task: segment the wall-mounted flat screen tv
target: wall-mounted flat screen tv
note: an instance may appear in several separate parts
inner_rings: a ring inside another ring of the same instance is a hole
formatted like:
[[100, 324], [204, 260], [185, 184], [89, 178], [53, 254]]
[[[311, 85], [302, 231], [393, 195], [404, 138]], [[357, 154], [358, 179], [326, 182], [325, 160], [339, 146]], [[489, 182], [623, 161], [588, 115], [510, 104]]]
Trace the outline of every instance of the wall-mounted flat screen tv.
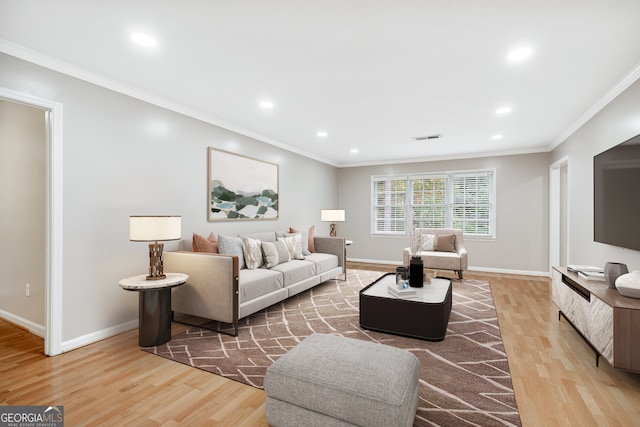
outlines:
[[635, 250], [640, 250], [640, 134], [594, 157], [594, 241]]

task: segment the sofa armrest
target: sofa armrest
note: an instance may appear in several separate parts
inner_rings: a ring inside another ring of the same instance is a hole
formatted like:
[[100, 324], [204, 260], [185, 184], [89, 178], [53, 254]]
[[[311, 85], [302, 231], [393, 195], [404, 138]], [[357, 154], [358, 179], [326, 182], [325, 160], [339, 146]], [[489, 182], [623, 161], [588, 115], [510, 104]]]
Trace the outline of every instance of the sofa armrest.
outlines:
[[239, 278], [238, 257], [229, 255], [189, 252], [169, 252], [164, 253], [164, 271], [183, 273], [190, 275], [186, 285], [174, 288], [172, 292], [172, 310], [182, 313], [227, 323], [237, 323], [238, 313], [238, 294]]
[[315, 251], [322, 253], [332, 254], [337, 256], [339, 265], [344, 270], [346, 266], [346, 243], [345, 238], [341, 237], [315, 236], [314, 239]]

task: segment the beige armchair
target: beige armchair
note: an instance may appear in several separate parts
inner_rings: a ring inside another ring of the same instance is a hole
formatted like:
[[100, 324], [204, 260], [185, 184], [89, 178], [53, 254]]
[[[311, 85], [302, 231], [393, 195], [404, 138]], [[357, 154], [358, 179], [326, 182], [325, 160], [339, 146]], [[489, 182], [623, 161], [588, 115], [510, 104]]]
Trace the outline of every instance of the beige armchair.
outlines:
[[[421, 250], [417, 255], [421, 257], [425, 268], [433, 269], [452, 270], [457, 272], [459, 278], [462, 279], [464, 270], [468, 269], [468, 257], [467, 252], [464, 246], [462, 231], [457, 229], [429, 228], [419, 228], [415, 232], [437, 236], [434, 240], [434, 250]], [[404, 265], [409, 265], [410, 259], [413, 255], [410, 247], [403, 250], [403, 259]], [[453, 234], [454, 238], [449, 237]]]

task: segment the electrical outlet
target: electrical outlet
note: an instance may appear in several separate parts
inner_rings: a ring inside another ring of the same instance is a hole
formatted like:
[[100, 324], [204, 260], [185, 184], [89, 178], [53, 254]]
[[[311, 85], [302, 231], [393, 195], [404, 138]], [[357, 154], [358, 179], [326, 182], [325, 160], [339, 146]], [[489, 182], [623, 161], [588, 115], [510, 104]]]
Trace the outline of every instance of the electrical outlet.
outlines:
[[29, 297], [30, 295], [30, 284], [26, 284], [26, 290], [25, 288], [26, 293], [26, 296]]

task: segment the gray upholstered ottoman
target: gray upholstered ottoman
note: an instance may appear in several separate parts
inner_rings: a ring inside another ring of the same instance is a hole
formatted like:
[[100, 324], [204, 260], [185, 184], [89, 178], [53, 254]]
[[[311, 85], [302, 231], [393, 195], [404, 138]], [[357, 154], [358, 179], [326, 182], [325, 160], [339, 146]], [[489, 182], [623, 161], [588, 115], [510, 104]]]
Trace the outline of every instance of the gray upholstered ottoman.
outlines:
[[267, 394], [266, 407], [267, 421], [274, 426], [368, 426], [412, 426], [418, 405], [418, 384], [421, 368], [417, 357], [408, 351], [380, 344], [332, 335], [312, 334], [267, 368], [264, 385]]

